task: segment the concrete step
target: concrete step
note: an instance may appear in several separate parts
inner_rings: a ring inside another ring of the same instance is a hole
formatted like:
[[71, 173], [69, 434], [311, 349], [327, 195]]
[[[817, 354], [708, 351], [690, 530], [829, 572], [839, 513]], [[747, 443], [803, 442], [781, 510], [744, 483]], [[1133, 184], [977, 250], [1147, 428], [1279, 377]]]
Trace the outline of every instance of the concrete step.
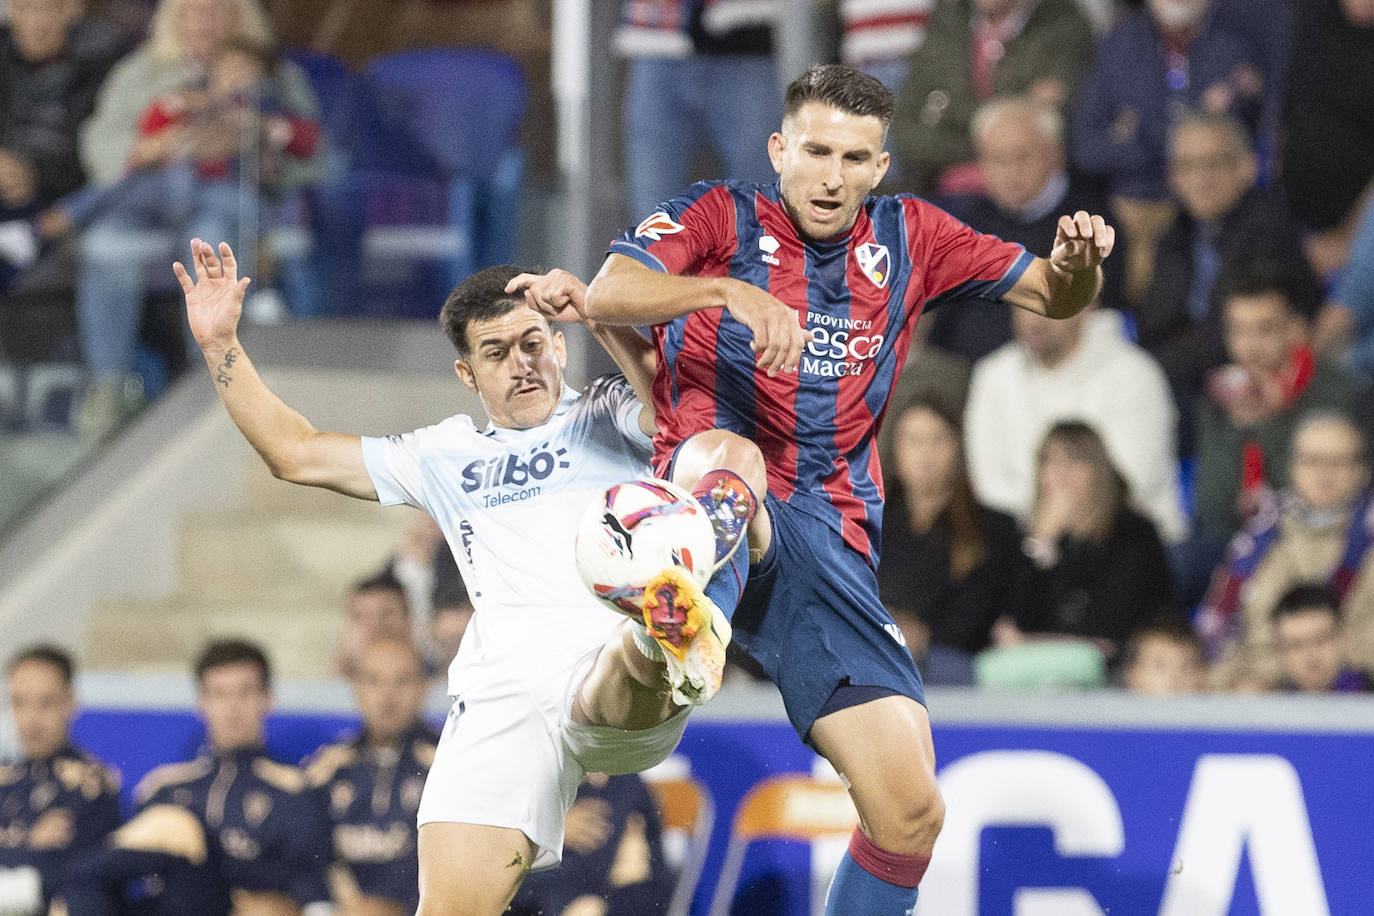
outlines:
[[294, 592], [272, 601], [240, 602], [235, 595], [186, 596], [157, 601], [106, 601], [97, 605], [92, 616], [86, 664], [93, 669], [147, 671], [189, 671], [195, 657], [210, 638], [236, 636], [257, 640], [267, 651], [276, 673], [282, 677], [327, 677], [343, 614], [336, 600]]
[[184, 594], [237, 592], [248, 598], [269, 598], [279, 590], [296, 585], [316, 587], [339, 598], [350, 583], [382, 567], [400, 544], [407, 525], [414, 517], [412, 512], [381, 512], [375, 505], [370, 513], [323, 511], [288, 511], [278, 514], [273, 506], [258, 505], [243, 509], [192, 514], [180, 520], [177, 540], [178, 592]]

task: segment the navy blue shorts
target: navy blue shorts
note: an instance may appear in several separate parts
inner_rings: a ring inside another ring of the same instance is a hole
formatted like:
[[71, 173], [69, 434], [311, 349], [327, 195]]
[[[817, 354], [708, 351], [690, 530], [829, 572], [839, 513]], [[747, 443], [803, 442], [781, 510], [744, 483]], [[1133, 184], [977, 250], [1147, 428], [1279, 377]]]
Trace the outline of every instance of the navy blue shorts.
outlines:
[[864, 558], [827, 525], [769, 494], [764, 501], [771, 517], [773, 541], [765, 560], [751, 568], [740, 604], [732, 618], [735, 642], [757, 660], [781, 692], [790, 722], [808, 744], [810, 728], [839, 685], [881, 688], [876, 694], [888, 691], [925, 703], [922, 679], [894, 621], [879, 599], [876, 575]]

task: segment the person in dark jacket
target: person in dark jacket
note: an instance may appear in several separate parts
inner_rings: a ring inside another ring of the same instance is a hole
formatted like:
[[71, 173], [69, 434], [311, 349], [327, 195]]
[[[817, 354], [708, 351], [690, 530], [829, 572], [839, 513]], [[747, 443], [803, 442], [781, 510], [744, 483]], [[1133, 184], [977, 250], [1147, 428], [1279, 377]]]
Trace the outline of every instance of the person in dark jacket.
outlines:
[[972, 656], [989, 645], [992, 625], [1012, 600], [1016, 569], [1024, 564], [1016, 522], [1009, 516], [981, 505], [975, 500], [962, 454], [962, 436], [956, 415], [935, 398], [917, 395], [893, 413], [882, 459], [886, 482], [882, 552], [878, 569], [879, 595], [902, 627], [909, 649], [921, 665], [926, 682], [972, 684]]
[[46, 913], [47, 903], [64, 885], [72, 858], [100, 844], [120, 823], [119, 775], [71, 742], [70, 727], [76, 708], [72, 689], [73, 663], [68, 653], [54, 646], [40, 645], [21, 650], [6, 664], [7, 688], [23, 756], [18, 762], [0, 768], [0, 914]]
[[1018, 587], [1019, 602], [1013, 613], [999, 622], [995, 636], [999, 644], [1011, 644], [1036, 635], [1072, 636], [1094, 642], [1110, 662], [1129, 635], [1171, 603], [1173, 590], [1165, 551], [1152, 522], [1130, 508], [1128, 487], [1110, 459], [1099, 435], [1087, 423], [1067, 421], [1056, 424], [1047, 434], [1037, 457], [1037, 493], [1032, 516], [1026, 528], [1023, 550], [1032, 561]]

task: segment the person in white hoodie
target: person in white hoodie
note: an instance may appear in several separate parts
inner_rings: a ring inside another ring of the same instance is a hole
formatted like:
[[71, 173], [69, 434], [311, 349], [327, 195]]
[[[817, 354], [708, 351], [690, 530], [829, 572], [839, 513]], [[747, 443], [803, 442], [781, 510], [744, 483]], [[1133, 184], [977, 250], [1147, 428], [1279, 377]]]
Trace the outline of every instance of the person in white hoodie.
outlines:
[[981, 503], [1023, 519], [1029, 516], [1034, 491], [1036, 451], [1047, 430], [1060, 420], [1081, 420], [1091, 425], [1102, 437], [1112, 460], [1128, 481], [1133, 505], [1153, 521], [1165, 543], [1178, 544], [1189, 531], [1178, 488], [1177, 415], [1162, 369], [1152, 357], [1125, 338], [1119, 312], [1092, 307], [1071, 318], [1055, 321], [1021, 310], [1013, 310], [1013, 340], [975, 363], [965, 415], [966, 450], [974, 489]]

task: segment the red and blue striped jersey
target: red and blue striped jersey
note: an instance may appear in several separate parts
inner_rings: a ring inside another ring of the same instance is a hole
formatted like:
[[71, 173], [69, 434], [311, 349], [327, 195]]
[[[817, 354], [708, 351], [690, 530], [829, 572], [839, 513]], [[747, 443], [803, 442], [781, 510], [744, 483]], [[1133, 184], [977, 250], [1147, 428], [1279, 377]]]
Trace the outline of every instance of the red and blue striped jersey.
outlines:
[[997, 300], [1011, 288], [1033, 258], [1020, 246], [978, 233], [931, 204], [909, 195], [868, 197], [848, 237], [820, 242], [801, 238], [780, 202], [779, 187], [733, 182], [701, 182], [670, 201], [611, 244], [610, 252], [629, 256], [657, 271], [700, 277], [730, 277], [759, 286], [796, 310], [800, 322], [813, 333], [796, 373], [771, 377], [755, 367], [750, 331], [722, 308], [703, 310], [654, 327], [659, 363], [653, 391], [658, 423], [655, 450], [656, 468], [689, 435], [715, 428], [733, 431], [756, 442], [767, 461], [769, 492], [832, 527], [872, 564], [877, 565], [883, 490], [875, 439], [922, 307], [942, 299], [970, 297]]

